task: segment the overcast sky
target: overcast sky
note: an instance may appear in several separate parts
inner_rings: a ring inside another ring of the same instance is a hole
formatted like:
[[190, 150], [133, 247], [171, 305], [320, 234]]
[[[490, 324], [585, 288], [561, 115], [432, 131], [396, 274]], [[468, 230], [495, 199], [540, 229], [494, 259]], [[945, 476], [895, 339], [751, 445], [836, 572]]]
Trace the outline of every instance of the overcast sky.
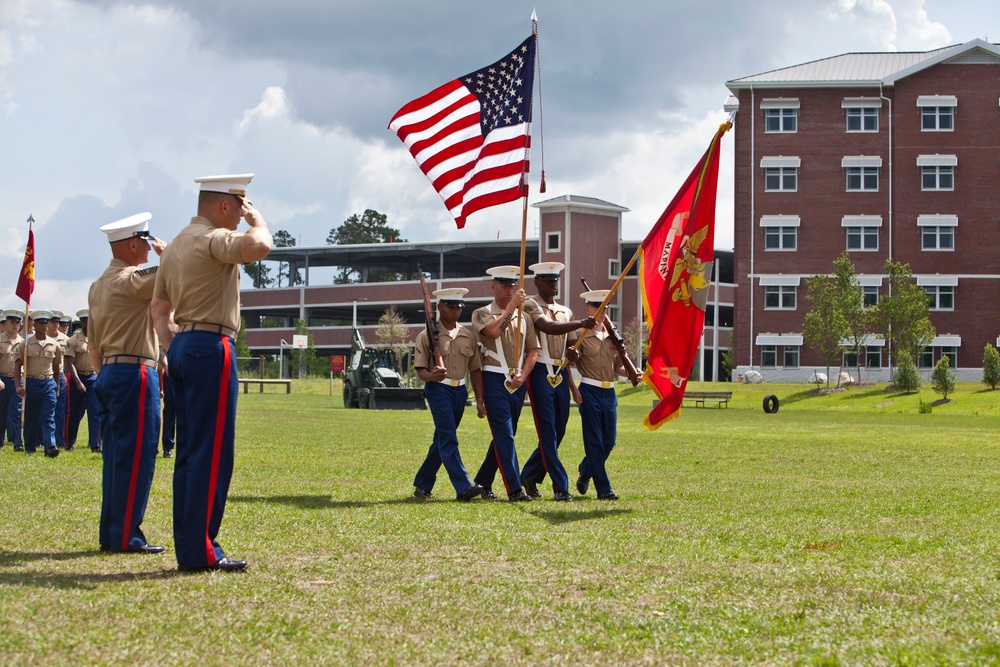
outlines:
[[[190, 220], [196, 205], [194, 177], [213, 174], [255, 172], [249, 195], [274, 230], [287, 229], [301, 245], [323, 245], [329, 232], [351, 214], [376, 208], [410, 241], [517, 238], [521, 232], [519, 202], [475, 213], [460, 231], [404, 147], [385, 126], [398, 107], [449, 80], [498, 60], [529, 34], [532, 8], [539, 16], [543, 118], [535, 110], [530, 202], [566, 194], [597, 197], [631, 209], [624, 217], [624, 238], [641, 239], [694, 165], [722, 120], [726, 80], [853, 51], [920, 51], [1000, 34], [1000, 3], [996, 0], [667, 0], [507, 0], [498, 3], [481, 0], [0, 0], [0, 266], [0, 307], [18, 306], [13, 291], [27, 236], [27, 215], [34, 215], [37, 256], [34, 305], [73, 312], [86, 306], [86, 289], [111, 259], [101, 225], [141, 211], [152, 211], [152, 232], [166, 241]], [[732, 137], [725, 137], [719, 192], [717, 247], [732, 248]], [[547, 193], [538, 193], [543, 128]], [[537, 225], [537, 211], [530, 209], [529, 236]]]

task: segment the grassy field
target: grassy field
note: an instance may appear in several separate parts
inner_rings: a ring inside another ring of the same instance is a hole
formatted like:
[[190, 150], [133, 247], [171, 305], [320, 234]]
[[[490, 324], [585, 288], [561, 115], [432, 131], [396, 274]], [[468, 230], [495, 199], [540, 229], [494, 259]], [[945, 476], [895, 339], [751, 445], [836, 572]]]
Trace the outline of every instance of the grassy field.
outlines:
[[[598, 502], [593, 495], [557, 505], [546, 482], [542, 501], [456, 503], [445, 473], [440, 473], [433, 502], [412, 498], [412, 479], [433, 433], [429, 413], [346, 410], [326, 381], [296, 381], [290, 397], [276, 389], [240, 396], [236, 469], [220, 540], [230, 556], [251, 561], [247, 573], [177, 574], [172, 556], [105, 555], [97, 551], [101, 461], [84, 448], [52, 460], [0, 450], [0, 664], [372, 664], [417, 665], [818, 664], [908, 665], [1000, 663], [1000, 510], [1000, 393], [962, 384], [951, 402], [919, 415], [918, 404], [939, 398], [930, 392], [905, 397], [875, 387], [819, 396], [803, 385], [697, 385], [693, 389], [736, 391], [729, 409], [685, 409], [682, 417], [651, 433], [641, 427], [653, 395], [641, 387], [621, 395], [618, 446], [608, 464], [619, 502]], [[151, 542], [171, 547], [171, 460], [159, 459], [144, 529]], [[485, 453], [489, 428], [469, 410], [459, 433], [466, 466], [474, 472]], [[578, 417], [574, 412], [561, 455], [572, 471], [583, 454]], [[530, 449], [531, 417], [525, 413], [518, 448], [522, 463]], [[760, 403], [768, 392], [782, 400], [778, 414], [764, 414]]]

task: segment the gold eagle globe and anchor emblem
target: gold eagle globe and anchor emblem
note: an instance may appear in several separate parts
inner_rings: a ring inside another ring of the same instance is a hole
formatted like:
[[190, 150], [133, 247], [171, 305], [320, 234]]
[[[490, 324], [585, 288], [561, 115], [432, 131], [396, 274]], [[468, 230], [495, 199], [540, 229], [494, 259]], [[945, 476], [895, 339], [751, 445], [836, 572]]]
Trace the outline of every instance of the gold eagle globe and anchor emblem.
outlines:
[[709, 229], [707, 225], [690, 236], [685, 236], [681, 243], [680, 255], [675, 261], [668, 287], [671, 291], [671, 300], [675, 302], [682, 301], [685, 307], [690, 307], [693, 301], [695, 306], [704, 311], [707, 303], [713, 261], [703, 262], [698, 258], [697, 253], [708, 234]]

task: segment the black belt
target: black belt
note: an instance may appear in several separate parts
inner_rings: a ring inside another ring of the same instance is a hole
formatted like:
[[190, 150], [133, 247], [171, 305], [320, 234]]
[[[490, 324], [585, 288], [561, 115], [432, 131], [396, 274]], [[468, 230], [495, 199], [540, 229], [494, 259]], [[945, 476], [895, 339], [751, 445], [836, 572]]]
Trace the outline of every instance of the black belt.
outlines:
[[92, 372], [79, 372], [78, 370], [77, 375], [81, 378], [89, 378], [91, 377], [96, 373]]

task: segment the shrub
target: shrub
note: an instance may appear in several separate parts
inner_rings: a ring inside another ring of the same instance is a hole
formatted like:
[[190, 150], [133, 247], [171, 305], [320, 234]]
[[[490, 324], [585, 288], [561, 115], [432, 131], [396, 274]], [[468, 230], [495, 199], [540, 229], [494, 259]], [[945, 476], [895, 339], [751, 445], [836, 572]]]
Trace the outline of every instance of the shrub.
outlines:
[[985, 348], [983, 363], [983, 375], [982, 382], [994, 390], [1000, 385], [1000, 354], [994, 346], [988, 343]]
[[921, 399], [919, 400], [918, 413], [921, 414], [931, 414], [933, 407], [930, 402], [926, 402]]
[[900, 391], [911, 393], [917, 391], [921, 384], [920, 375], [909, 354], [904, 351], [900, 351], [898, 355], [894, 379], [895, 384]]
[[955, 392], [955, 374], [950, 368], [950, 358], [943, 355], [934, 368], [931, 375], [932, 387], [935, 392], [941, 393], [944, 399], [947, 399], [949, 393]]

